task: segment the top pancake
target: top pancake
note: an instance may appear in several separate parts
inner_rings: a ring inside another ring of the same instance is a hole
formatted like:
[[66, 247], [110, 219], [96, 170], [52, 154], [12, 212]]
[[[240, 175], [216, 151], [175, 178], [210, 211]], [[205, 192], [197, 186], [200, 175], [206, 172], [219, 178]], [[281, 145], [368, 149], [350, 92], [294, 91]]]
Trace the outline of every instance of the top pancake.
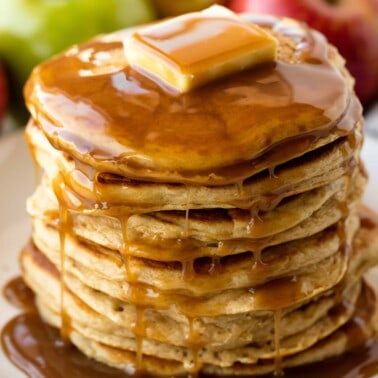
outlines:
[[62, 150], [102, 172], [111, 172], [139, 179], [202, 183], [216, 185], [239, 181], [249, 177], [254, 169], [251, 162], [264, 155], [275, 165], [311, 150], [318, 139], [333, 139], [351, 132], [360, 116], [361, 110], [350, 98], [351, 86], [339, 55], [320, 34], [292, 21], [256, 18], [252, 20], [272, 31], [279, 41], [280, 45], [276, 62], [233, 75], [188, 93], [179, 95], [171, 93], [160, 84], [140, 75], [129, 66], [123, 53], [123, 41], [131, 31], [127, 30], [105, 37], [101, 37], [83, 45], [76, 46], [36, 68], [26, 86], [25, 92], [27, 104], [35, 120], [55, 148]]

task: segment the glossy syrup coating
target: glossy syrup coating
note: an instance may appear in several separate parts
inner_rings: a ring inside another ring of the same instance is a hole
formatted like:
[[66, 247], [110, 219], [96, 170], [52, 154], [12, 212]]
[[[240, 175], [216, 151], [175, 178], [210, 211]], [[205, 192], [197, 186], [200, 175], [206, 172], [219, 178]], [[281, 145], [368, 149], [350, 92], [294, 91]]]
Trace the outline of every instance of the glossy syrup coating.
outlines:
[[[290, 60], [281, 51], [276, 62], [233, 75], [182, 95], [170, 92], [162, 83], [155, 82], [135, 71], [128, 65], [124, 55], [122, 41], [130, 32], [125, 31], [75, 47], [36, 68], [25, 88], [26, 101], [34, 119], [55, 147], [63, 150], [98, 169], [132, 177], [154, 180], [164, 175], [164, 181], [221, 184], [240, 181], [251, 175], [251, 161], [271, 150], [279, 148], [299, 137], [308, 136], [313, 140], [330, 135], [345, 135], [351, 131], [360, 115], [361, 109], [358, 105], [341, 127], [339, 122], [347, 112], [351, 99], [349, 86], [340, 71], [330, 60], [330, 49], [325, 39], [318, 33], [288, 21], [263, 20], [259, 23], [288, 40], [294, 46]], [[289, 150], [280, 160], [291, 160], [292, 156]]]

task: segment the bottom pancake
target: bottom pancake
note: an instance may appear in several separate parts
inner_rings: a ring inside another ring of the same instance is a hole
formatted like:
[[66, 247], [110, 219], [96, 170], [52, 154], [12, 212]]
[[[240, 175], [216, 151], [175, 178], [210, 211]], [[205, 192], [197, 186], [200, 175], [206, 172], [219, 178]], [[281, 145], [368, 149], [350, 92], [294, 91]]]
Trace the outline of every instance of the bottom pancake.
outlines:
[[[375, 310], [375, 296], [370, 288], [364, 284], [357, 303], [356, 311], [348, 322], [340, 328], [308, 349], [283, 359], [279, 367], [286, 368], [305, 365], [331, 357], [340, 355], [353, 348], [362, 344], [373, 334], [372, 321]], [[70, 336], [71, 341], [85, 354], [101, 362], [133, 374], [137, 366], [137, 354], [133, 351], [114, 347], [90, 338], [74, 329]], [[254, 364], [236, 363], [231, 366], [226, 367], [203, 363], [201, 371], [206, 374], [227, 375], [247, 375], [245, 376], [268, 374], [274, 372], [277, 368], [277, 362], [273, 359], [259, 360]], [[194, 363], [186, 365], [174, 360], [164, 359], [154, 356], [143, 356], [143, 368], [145, 372], [149, 373], [153, 376], [160, 375], [168, 376], [187, 373], [191, 368], [195, 369]], [[54, 326], [59, 326], [61, 318], [42, 302], [38, 302], [38, 307], [44, 319]], [[365, 327], [356, 331], [356, 322], [361, 322], [361, 318], [365, 323]]]

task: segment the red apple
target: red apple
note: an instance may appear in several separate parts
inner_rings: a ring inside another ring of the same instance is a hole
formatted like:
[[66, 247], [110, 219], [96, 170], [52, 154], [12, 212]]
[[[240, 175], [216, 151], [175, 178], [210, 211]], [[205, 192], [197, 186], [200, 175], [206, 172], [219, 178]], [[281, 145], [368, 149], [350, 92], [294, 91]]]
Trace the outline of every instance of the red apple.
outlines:
[[0, 63], [0, 131], [1, 129], [1, 125], [3, 117], [4, 116], [7, 103], [7, 86], [5, 76], [5, 72], [3, 68]]
[[205, 8], [210, 6], [216, 3], [222, 3], [222, 1], [216, 0], [173, 0], [153, 0], [153, 4], [154, 4], [158, 12], [159, 16], [164, 17], [170, 17], [190, 12], [198, 11]]
[[319, 30], [325, 34], [331, 43], [337, 47], [346, 60], [348, 69], [356, 79], [356, 91], [362, 102], [366, 103], [377, 97], [378, 93], [378, 0], [230, 0], [229, 7], [236, 12], [270, 13], [275, 15], [292, 17], [306, 22], [312, 27]]

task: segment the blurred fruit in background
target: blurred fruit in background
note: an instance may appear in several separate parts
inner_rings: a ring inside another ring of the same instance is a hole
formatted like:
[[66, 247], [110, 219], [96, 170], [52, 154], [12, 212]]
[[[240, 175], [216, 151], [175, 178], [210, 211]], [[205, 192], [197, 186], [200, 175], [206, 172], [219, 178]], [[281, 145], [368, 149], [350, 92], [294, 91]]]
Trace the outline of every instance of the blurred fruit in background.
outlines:
[[8, 98], [7, 87], [5, 72], [3, 67], [0, 62], [0, 130], [1, 132], [3, 118], [5, 114], [6, 107]]
[[12, 98], [10, 104], [16, 111], [16, 115], [20, 115], [20, 110], [22, 102], [22, 87], [31, 71], [35, 65], [75, 43], [81, 42], [100, 33], [106, 33], [132, 25], [147, 22], [153, 19], [155, 15], [153, 7], [149, 0], [0, 0], [0, 57], [6, 66], [8, 72]]
[[205, 8], [210, 6], [216, 3], [221, 4], [225, 3], [225, 1], [207, 0], [153, 0], [154, 3], [159, 16], [162, 17], [169, 17], [189, 12], [198, 11]]
[[362, 102], [366, 104], [378, 97], [378, 0], [230, 0], [227, 5], [236, 12], [247, 12], [268, 13], [281, 16], [289, 16], [307, 22], [310, 26], [323, 32], [333, 44], [337, 46], [347, 62], [347, 66], [356, 80], [356, 91]]
[[0, 118], [3, 111], [6, 98], [18, 120], [25, 121], [27, 114], [23, 105], [22, 88], [33, 67], [42, 61], [72, 45], [83, 41], [101, 33], [106, 33], [129, 26], [148, 22], [154, 19], [156, 15], [160, 17], [167, 17], [187, 12], [200, 10], [216, 3], [229, 6], [237, 12], [260, 12], [291, 16], [305, 21], [322, 31], [340, 50], [347, 60], [348, 67], [357, 80], [357, 92], [364, 103], [377, 96], [378, 86], [378, 0], [195, 0], [0, 0], [0, 60], [5, 64], [8, 86], [11, 92], [10, 97], [4, 94], [4, 74], [0, 72]]

